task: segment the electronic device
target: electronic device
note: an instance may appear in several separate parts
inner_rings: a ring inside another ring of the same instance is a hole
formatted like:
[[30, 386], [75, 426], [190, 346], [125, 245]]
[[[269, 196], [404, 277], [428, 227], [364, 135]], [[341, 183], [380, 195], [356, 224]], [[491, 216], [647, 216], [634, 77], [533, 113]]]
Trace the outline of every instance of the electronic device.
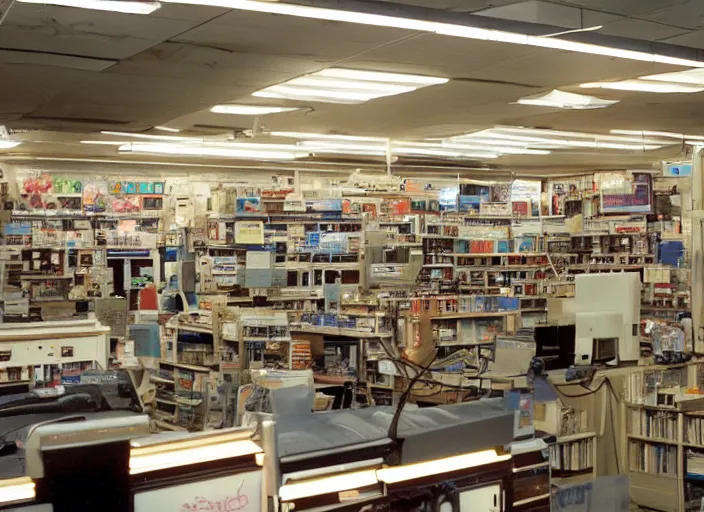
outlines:
[[595, 312], [577, 312], [576, 317], [576, 350], [575, 365], [588, 365], [600, 363], [618, 362], [619, 356], [620, 341], [623, 334], [623, 315], [619, 313]]
[[581, 365], [612, 360], [613, 362], [636, 361], [640, 356], [640, 274], [633, 272], [579, 275], [575, 277], [576, 288], [576, 353], [575, 364]]

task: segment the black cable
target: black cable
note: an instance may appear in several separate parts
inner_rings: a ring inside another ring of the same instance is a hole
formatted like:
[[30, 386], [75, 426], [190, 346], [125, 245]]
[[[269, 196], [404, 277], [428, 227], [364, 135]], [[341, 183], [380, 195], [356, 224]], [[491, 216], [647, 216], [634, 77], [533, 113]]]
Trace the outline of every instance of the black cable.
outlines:
[[388, 436], [390, 438], [395, 442], [397, 441], [398, 425], [400, 418], [402, 412], [409, 397], [413, 387], [415, 384], [432, 365], [435, 361], [437, 357], [437, 353], [424, 369], [418, 372], [409, 383], [400, 398], [395, 412], [389, 427]]
[[[609, 410], [610, 419], [612, 430], [611, 434], [612, 438], [615, 458], [617, 470], [617, 474], [620, 475], [621, 473], [619, 457], [618, 447], [616, 439], [616, 435], [614, 414], [614, 410], [613, 405], [611, 402], [611, 396], [610, 394], [609, 405], [610, 405]], [[606, 377], [606, 383], [607, 381], [610, 389], [611, 389], [613, 397], [616, 397], [615, 393], [609, 379]]]

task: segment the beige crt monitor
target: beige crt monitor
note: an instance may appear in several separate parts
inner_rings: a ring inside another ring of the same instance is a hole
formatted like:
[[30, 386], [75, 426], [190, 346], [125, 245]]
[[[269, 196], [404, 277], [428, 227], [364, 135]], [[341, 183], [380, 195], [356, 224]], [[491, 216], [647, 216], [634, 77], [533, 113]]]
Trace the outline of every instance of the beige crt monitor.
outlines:
[[[620, 273], [576, 275], [576, 364], [591, 364], [591, 352], [593, 348], [593, 339], [601, 340], [618, 336], [618, 361], [637, 361], [640, 355], [640, 296], [641, 286], [639, 273], [624, 272]], [[606, 330], [613, 335], [607, 336], [603, 333], [596, 333], [591, 342], [580, 341], [580, 331], [584, 337], [590, 324], [592, 329]], [[620, 321], [613, 316], [609, 316], [607, 320], [608, 315], [620, 315]], [[615, 326], [613, 322], [620, 322], [620, 329]], [[586, 360], [585, 355], [590, 355]], [[606, 342], [600, 342], [603, 346]]]

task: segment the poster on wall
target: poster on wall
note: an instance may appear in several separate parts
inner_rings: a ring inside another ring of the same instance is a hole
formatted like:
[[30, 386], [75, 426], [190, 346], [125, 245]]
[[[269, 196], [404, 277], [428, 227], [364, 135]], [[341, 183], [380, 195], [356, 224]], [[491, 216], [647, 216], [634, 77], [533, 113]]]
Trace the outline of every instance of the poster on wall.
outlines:
[[235, 243], [239, 244], [264, 245], [264, 224], [260, 221], [256, 221], [252, 222], [235, 222]]
[[601, 213], [650, 213], [652, 208], [652, 178], [649, 173], [634, 173], [630, 175], [614, 174], [608, 174], [600, 176], [599, 189], [601, 193]]
[[397, 200], [392, 200], [390, 203], [390, 213], [394, 215], [407, 215], [411, 213], [411, 203], [410, 199], [399, 199]]
[[263, 212], [262, 205], [260, 197], [237, 197], [236, 200], [236, 213], [239, 215], [258, 214]]
[[141, 198], [138, 196], [133, 196], [123, 195], [121, 196], [114, 196], [110, 197], [107, 207], [108, 212], [115, 214], [132, 214], [141, 212]]
[[206, 510], [229, 512], [253, 512], [261, 510], [262, 478], [262, 472], [260, 470], [233, 475], [137, 493], [134, 497], [134, 512], [150, 512], [158, 510], [165, 512], [180, 512]]
[[306, 201], [306, 211], [311, 213], [332, 212], [342, 212], [343, 207], [342, 203], [342, 199], [315, 199], [317, 200]]
[[37, 174], [20, 179], [18, 184], [21, 195], [44, 194], [53, 193], [53, 179], [51, 174], [45, 173], [40, 174]]
[[439, 207], [441, 211], [450, 210], [456, 210], [458, 201], [459, 187], [450, 187], [439, 190]]
[[68, 178], [61, 176], [55, 176], [52, 183], [53, 189], [53, 193], [57, 195], [77, 194], [81, 194], [82, 190], [82, 184], [81, 180]]
[[106, 199], [108, 187], [107, 182], [103, 180], [85, 181], [83, 188], [83, 205], [85, 213], [104, 213], [106, 210]]

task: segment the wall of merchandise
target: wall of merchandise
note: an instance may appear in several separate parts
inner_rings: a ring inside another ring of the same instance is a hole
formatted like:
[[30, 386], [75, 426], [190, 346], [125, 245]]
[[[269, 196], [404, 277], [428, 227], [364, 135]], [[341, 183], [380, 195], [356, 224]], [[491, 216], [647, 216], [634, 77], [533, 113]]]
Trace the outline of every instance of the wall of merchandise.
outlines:
[[[431, 363], [429, 377], [414, 387], [414, 401], [446, 404], [458, 400], [487, 373], [499, 374], [497, 343], [549, 321], [548, 301], [574, 297], [574, 275], [597, 272], [639, 272], [642, 281], [641, 316], [643, 342], [656, 325], [668, 326], [691, 311], [688, 202], [689, 178], [666, 178], [650, 172], [599, 173], [554, 179], [483, 182], [468, 180], [420, 180], [377, 174], [330, 177], [323, 175], [157, 174], [8, 167], [2, 187], [2, 243], [0, 255], [2, 323], [54, 321], [94, 315], [111, 328], [113, 361], [126, 366], [145, 364], [157, 389], [153, 414], [165, 428], [195, 430], [232, 424], [244, 413], [236, 404], [242, 385], [259, 379], [295, 379], [312, 367], [316, 383], [354, 390], [352, 399], [390, 405], [401, 390], [410, 367]], [[65, 379], [61, 365], [40, 379], [32, 366], [14, 367], [11, 355], [0, 363], [0, 381], [32, 380], [54, 385]], [[577, 457], [592, 457], [588, 439], [578, 447], [562, 450], [559, 463], [571, 467]], [[320, 397], [320, 408], [335, 407], [349, 395]]]

